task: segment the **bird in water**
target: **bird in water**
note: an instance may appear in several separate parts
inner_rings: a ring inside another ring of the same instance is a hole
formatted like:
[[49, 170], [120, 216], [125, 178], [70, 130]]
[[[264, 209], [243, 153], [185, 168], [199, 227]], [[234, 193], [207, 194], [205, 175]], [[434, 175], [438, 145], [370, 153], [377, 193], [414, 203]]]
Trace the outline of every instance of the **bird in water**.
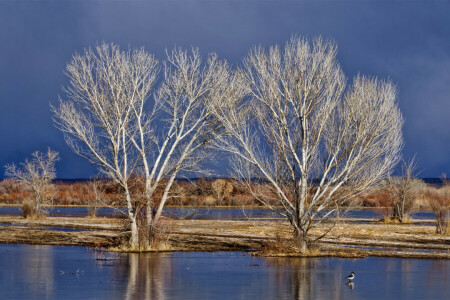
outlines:
[[355, 277], [355, 275], [353, 271], [352, 271], [350, 275], [345, 278], [348, 279], [350, 281], [352, 281]]

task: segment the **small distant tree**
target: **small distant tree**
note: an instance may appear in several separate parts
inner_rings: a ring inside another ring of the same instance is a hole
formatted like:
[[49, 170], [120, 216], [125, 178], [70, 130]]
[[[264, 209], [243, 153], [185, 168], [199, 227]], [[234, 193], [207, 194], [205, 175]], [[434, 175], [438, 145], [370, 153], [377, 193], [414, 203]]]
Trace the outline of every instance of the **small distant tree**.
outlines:
[[56, 178], [55, 164], [59, 159], [59, 152], [53, 151], [49, 148], [46, 154], [38, 151], [34, 152], [31, 159], [27, 159], [17, 167], [14, 163], [6, 165], [6, 170], [5, 175], [17, 180], [31, 191], [33, 196], [30, 202], [24, 201], [23, 204], [23, 209], [24, 217], [42, 217], [46, 212], [43, 206], [45, 204], [51, 204], [53, 200], [54, 188], [52, 181]]
[[88, 215], [91, 217], [96, 217], [99, 205], [103, 203], [104, 195], [104, 184], [101, 179], [96, 178], [89, 182], [89, 187], [92, 191], [93, 192], [92, 197], [88, 197]]
[[428, 202], [432, 209], [437, 221], [436, 229], [436, 233], [441, 234], [445, 234], [450, 233], [450, 184], [444, 173], [443, 177], [443, 181], [444, 185], [439, 189], [429, 189], [425, 196], [428, 200]]
[[401, 222], [405, 222], [408, 218], [408, 216], [413, 207], [415, 199], [421, 196], [424, 190], [424, 183], [422, 180], [415, 178], [416, 163], [415, 165], [414, 157], [408, 164], [403, 160], [402, 171], [402, 177], [388, 177], [387, 182], [387, 189], [392, 201], [392, 205], [393, 209], [392, 218]]
[[230, 196], [234, 189], [233, 185], [229, 182], [224, 179], [217, 179], [212, 182], [211, 186], [215, 193], [215, 195], [219, 203], [223, 201], [226, 197]]

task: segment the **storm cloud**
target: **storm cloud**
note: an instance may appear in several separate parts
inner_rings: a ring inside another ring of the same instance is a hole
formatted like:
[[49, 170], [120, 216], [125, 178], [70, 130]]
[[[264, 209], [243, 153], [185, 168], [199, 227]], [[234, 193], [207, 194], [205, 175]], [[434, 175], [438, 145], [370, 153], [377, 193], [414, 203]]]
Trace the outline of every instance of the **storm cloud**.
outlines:
[[335, 40], [339, 47], [338, 58], [349, 81], [358, 73], [389, 79], [398, 85], [400, 106], [405, 118], [404, 135], [405, 139], [404, 156], [409, 159], [416, 153], [421, 177], [439, 177], [441, 173], [450, 171], [450, 17], [450, 2], [440, 1], [167, 1], [162, 2], [106, 1], [48, 1], [44, 2], [18, 1], [1, 1], [0, 6], [0, 165], [21, 161], [35, 150], [45, 150], [48, 146], [60, 152], [62, 159], [58, 166], [58, 176], [64, 178], [91, 177], [96, 169], [72, 153], [65, 144], [62, 134], [53, 126], [49, 104], [56, 103], [59, 94], [63, 96], [61, 87], [67, 84], [63, 71], [72, 54], [102, 41], [117, 43], [123, 48], [144, 46], [160, 59], [164, 59], [164, 49], [176, 46], [186, 47], [197, 46], [203, 54], [213, 51], [236, 66], [253, 45], [283, 45], [293, 33], [309, 37], [320, 35]]

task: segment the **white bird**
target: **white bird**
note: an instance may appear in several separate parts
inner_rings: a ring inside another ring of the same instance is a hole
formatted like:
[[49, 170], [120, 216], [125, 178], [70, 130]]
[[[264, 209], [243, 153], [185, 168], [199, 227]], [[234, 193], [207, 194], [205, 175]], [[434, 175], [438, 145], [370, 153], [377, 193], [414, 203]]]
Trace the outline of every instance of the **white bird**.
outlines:
[[350, 275], [345, 278], [348, 279], [350, 281], [352, 281], [355, 277], [353, 270]]

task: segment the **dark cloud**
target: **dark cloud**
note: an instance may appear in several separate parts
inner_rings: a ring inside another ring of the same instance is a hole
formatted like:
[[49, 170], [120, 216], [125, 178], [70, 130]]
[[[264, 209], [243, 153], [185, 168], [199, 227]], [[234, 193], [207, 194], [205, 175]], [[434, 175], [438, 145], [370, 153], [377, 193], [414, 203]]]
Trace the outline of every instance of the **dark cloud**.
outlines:
[[62, 135], [52, 124], [49, 103], [54, 102], [66, 82], [62, 72], [66, 63], [74, 52], [102, 41], [119, 43], [122, 47], [143, 46], [163, 59], [165, 48], [198, 46], [203, 53], [214, 51], [234, 64], [238, 64], [251, 46], [258, 44], [268, 46], [276, 43], [283, 44], [293, 34], [310, 36], [321, 35], [335, 40], [339, 46], [339, 59], [345, 72], [350, 79], [359, 72], [390, 79], [398, 85], [400, 105], [406, 120], [404, 131], [405, 139], [405, 157], [418, 156], [422, 177], [436, 177], [450, 169], [450, 133], [449, 129], [450, 93], [450, 3], [443, 1], [168, 1], [162, 2], [96, 1], [6, 2], [0, 2], [0, 138], [1, 144], [0, 165], [15, 161], [21, 161], [35, 149], [44, 150], [48, 145], [62, 153], [62, 159], [58, 167], [59, 177], [87, 177], [93, 174], [95, 169], [82, 159], [75, 156], [64, 143]]

